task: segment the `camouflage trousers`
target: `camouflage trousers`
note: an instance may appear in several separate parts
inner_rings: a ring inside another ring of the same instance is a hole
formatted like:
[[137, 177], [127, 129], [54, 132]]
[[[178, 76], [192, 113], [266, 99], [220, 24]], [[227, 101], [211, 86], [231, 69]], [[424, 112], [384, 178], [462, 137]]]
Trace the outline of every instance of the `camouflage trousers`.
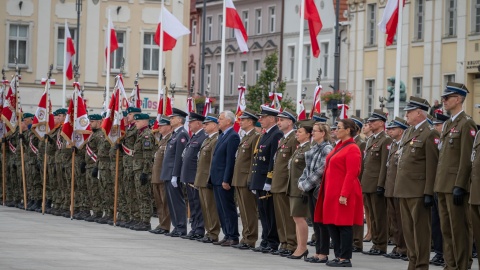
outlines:
[[135, 176], [134, 172], [131, 167], [127, 167], [124, 169], [123, 180], [124, 185], [123, 185], [127, 206], [126, 215], [127, 213], [127, 221], [132, 220], [140, 221], [139, 206], [136, 189], [135, 182]]
[[42, 198], [42, 190], [43, 182], [42, 184], [43, 174], [41, 178], [39, 169], [40, 167], [40, 161], [32, 157], [31, 156], [31, 160], [27, 163], [25, 168], [27, 183], [27, 187], [28, 199], [31, 200], [41, 200]]
[[152, 201], [151, 180], [151, 174], [148, 174], [148, 178], [146, 184], [142, 185], [140, 179], [143, 171], [135, 171], [135, 176], [134, 180], [139, 209], [139, 220], [143, 222], [150, 223], [151, 216], [152, 212], [152, 206], [151, 199]]
[[19, 157], [18, 160], [15, 160], [15, 168], [14, 173], [16, 173], [16, 177], [13, 184], [14, 191], [13, 189], [14, 199], [15, 201], [19, 201], [23, 200], [24, 196], [23, 191], [23, 184], [22, 169], [22, 165]]
[[20, 199], [20, 188], [19, 183], [17, 177], [17, 163], [14, 158], [11, 157], [13, 156], [7, 156], [6, 165], [6, 201], [19, 201]]
[[87, 209], [91, 209], [93, 211], [93, 215], [95, 216], [99, 216], [103, 215], [103, 211], [100, 206], [101, 204], [102, 199], [100, 193], [100, 182], [98, 178], [98, 176], [93, 178], [92, 173], [95, 168], [96, 168], [96, 164], [91, 164], [93, 165], [87, 165], [86, 172], [86, 182], [88, 193], [88, 198]]
[[87, 207], [88, 203], [88, 199], [86, 178], [86, 174], [85, 172], [81, 173], [81, 166], [84, 161], [84, 158], [80, 156], [76, 156], [75, 159], [75, 169], [74, 167], [75, 173], [75, 209], [80, 211], [89, 210], [91, 209]]
[[62, 172], [63, 176], [63, 185], [64, 185], [62, 190], [63, 192], [63, 202], [61, 208], [64, 210], [70, 210], [71, 202], [71, 194], [72, 174], [72, 164], [71, 160], [69, 160], [64, 163], [63, 164], [63, 168]]
[[102, 197], [101, 206], [102, 210], [105, 211], [105, 217], [113, 217], [113, 211], [114, 189], [114, 177], [116, 177], [112, 173], [110, 169], [110, 160], [105, 161], [99, 160], [99, 166], [100, 192]]
[[[48, 156], [47, 159], [47, 168], [46, 189], [46, 199], [48, 200], [52, 200], [52, 202], [55, 202], [57, 198], [56, 196], [57, 196], [56, 192], [58, 188], [55, 173], [56, 173], [56, 169], [54, 159], [53, 157]], [[43, 170], [42, 172], [42, 181], [43, 179]]]
[[[123, 178], [124, 171], [123, 170], [122, 162], [120, 160], [118, 168], [118, 185], [117, 190], [118, 188], [117, 195], [117, 220], [120, 221], [126, 221], [128, 216], [127, 213], [127, 207], [126, 196]], [[111, 162], [110, 165], [110, 170], [112, 173], [113, 181], [114, 186], [115, 184], [116, 170], [116, 162]]]

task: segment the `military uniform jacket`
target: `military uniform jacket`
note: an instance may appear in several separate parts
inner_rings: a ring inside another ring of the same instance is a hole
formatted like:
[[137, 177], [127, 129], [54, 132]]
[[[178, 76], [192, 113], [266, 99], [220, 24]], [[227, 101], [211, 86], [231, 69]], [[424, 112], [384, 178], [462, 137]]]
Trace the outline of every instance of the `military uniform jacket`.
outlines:
[[[295, 130], [292, 130], [287, 137], [283, 137], [279, 142], [277, 150], [275, 156], [275, 161], [274, 165], [273, 176], [271, 180], [271, 193], [286, 193], [288, 188], [288, 183], [289, 175], [288, 164], [290, 159], [297, 148], [298, 142], [295, 137]], [[267, 179], [266, 183], [269, 183], [270, 179]]]
[[71, 163], [68, 161], [71, 161], [72, 155], [72, 150], [69, 148], [67, 148], [68, 144], [68, 141], [63, 137], [62, 132], [61, 130], [59, 134], [58, 134], [56, 143], [57, 145], [57, 153], [55, 157], [57, 163], [63, 163], [63, 166], [70, 166], [71, 168]]
[[203, 130], [201, 130], [195, 134], [193, 134], [188, 143], [187, 143], [183, 152], [183, 158], [182, 160], [183, 164], [181, 168], [180, 178], [181, 182], [188, 183], [194, 183], [196, 175], [197, 170], [198, 156], [201, 146], [203, 142], [208, 136]]
[[133, 151], [135, 142], [137, 138], [137, 131], [136, 126], [132, 124], [127, 129], [124, 137], [122, 140], [122, 150], [125, 154], [123, 160], [123, 164], [124, 168], [131, 168], [133, 164]]
[[61, 131], [61, 124], [54, 129], [47, 135], [52, 139], [50, 140], [49, 140], [46, 147], [47, 147], [48, 163], [51, 164], [55, 163], [56, 157], [55, 157], [57, 149], [58, 149], [57, 142], [57, 137]]
[[392, 139], [387, 136], [384, 131], [381, 131], [376, 137], [372, 135], [367, 143], [364, 156], [364, 169], [361, 182], [362, 188], [363, 193], [375, 193], [378, 186], [383, 188], [385, 184], [386, 174], [386, 166], [388, 154], [392, 140]]
[[475, 123], [471, 118], [462, 111], [452, 122], [451, 119], [447, 120], [444, 124], [442, 133], [440, 139], [442, 145], [440, 151], [434, 188], [434, 192], [448, 193], [452, 193], [454, 187], [459, 187], [469, 192], [470, 184], [470, 177], [472, 164], [471, 161], [471, 156], [474, 138], [477, 130]]
[[110, 150], [111, 146], [110, 142], [106, 139], [104, 134], [101, 134], [102, 138], [99, 142], [97, 146], [98, 148], [98, 152], [97, 154], [99, 163], [99, 169], [103, 170], [104, 169], [109, 169], [110, 155]]
[[26, 152], [29, 158], [29, 160], [31, 164], [35, 164], [36, 163], [36, 159], [39, 152], [39, 140], [37, 136], [30, 130], [29, 130], [25, 132], [25, 136]]
[[168, 142], [164, 158], [162, 165], [162, 170], [160, 176], [161, 180], [168, 181], [172, 180], [172, 176], [180, 177], [182, 164], [182, 154], [185, 147], [189, 140], [189, 135], [182, 125], [177, 130], [173, 132], [172, 136]]
[[480, 149], [480, 140], [479, 136], [480, 132], [477, 132], [474, 142], [473, 147], [473, 149], [471, 157], [472, 162], [471, 183], [470, 190], [474, 191], [472, 192], [471, 192], [470, 196], [469, 203], [473, 205], [480, 205]]
[[203, 142], [200, 148], [198, 155], [198, 162], [196, 175], [194, 183], [195, 187], [207, 187], [210, 174], [210, 170], [213, 153], [217, 143], [218, 139], [218, 132], [211, 137], [207, 137]]
[[366, 145], [366, 144], [365, 140], [362, 139], [360, 135], [358, 135], [354, 137], [354, 140], [356, 144], [359, 148], [361, 152], [362, 156], [362, 166], [361, 171], [359, 177], [359, 179], [361, 179], [363, 174], [364, 166], [363, 158], [364, 156]]
[[146, 174], [151, 174], [153, 163], [154, 150], [155, 140], [153, 135], [151, 131], [148, 126], [138, 130], [138, 135], [134, 145], [134, 149], [133, 170], [136, 171], [140, 171]]
[[250, 190], [263, 190], [265, 184], [268, 178], [268, 183], [271, 183], [273, 175], [274, 157], [278, 147], [279, 140], [283, 137], [283, 133], [280, 131], [275, 124], [269, 131], [261, 136], [257, 146], [254, 151], [255, 156], [253, 160], [252, 168], [252, 172], [250, 184]]
[[162, 137], [158, 143], [158, 148], [154, 156], [154, 161], [152, 171], [152, 178], [151, 182], [154, 183], [158, 183], [162, 182], [160, 178], [160, 176], [162, 169], [162, 165], [167, 144], [168, 140], [172, 137], [172, 133], [170, 133]]
[[96, 167], [98, 163], [99, 153], [98, 149], [99, 149], [100, 144], [105, 140], [104, 134], [101, 129], [96, 129], [89, 138], [85, 148], [86, 148], [85, 154], [84, 158], [86, 163], [86, 168], [89, 168]]
[[14, 132], [10, 134], [7, 138], [7, 150], [10, 150], [6, 152], [11, 153], [10, 158], [11, 156], [13, 160], [16, 160], [20, 158], [21, 152], [20, 148], [18, 135], [19, 133], [19, 128], [17, 127]]
[[398, 152], [399, 146], [397, 142], [398, 141], [393, 140], [388, 154], [387, 163], [387, 172], [385, 186], [385, 197], [393, 197], [397, 172], [398, 159], [399, 155], [399, 150]]
[[252, 169], [252, 162], [254, 158], [254, 149], [258, 141], [259, 143], [260, 134], [253, 129], [249, 133], [243, 136], [237, 150], [236, 157], [234, 172], [232, 182], [232, 186], [242, 187], [246, 187], [249, 185], [249, 181], [251, 177]]
[[424, 196], [424, 194], [433, 195], [433, 187], [435, 182], [438, 159], [438, 151], [439, 135], [437, 131], [429, 126], [428, 122], [426, 121], [415, 130], [411, 126], [404, 135], [401, 141], [399, 150], [400, 154], [398, 164], [396, 181], [395, 186], [394, 197], [405, 198], [419, 198]]
[[287, 195], [291, 197], [301, 197], [303, 193], [298, 187], [298, 181], [304, 170], [306, 166], [305, 153], [311, 149], [311, 145], [309, 141], [301, 146], [299, 145], [293, 154], [288, 164], [289, 173], [287, 189]]

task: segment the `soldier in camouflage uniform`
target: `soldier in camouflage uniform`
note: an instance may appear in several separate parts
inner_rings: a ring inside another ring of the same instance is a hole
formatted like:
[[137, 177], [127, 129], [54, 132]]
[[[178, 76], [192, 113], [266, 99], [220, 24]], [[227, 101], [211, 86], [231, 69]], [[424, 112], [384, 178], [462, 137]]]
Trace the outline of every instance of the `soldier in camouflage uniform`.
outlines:
[[19, 183], [17, 177], [17, 161], [16, 163], [17, 152], [20, 153], [20, 148], [17, 147], [18, 141], [18, 134], [19, 126], [10, 134], [6, 138], [7, 155], [6, 160], [7, 171], [6, 176], [6, 198], [8, 202], [7, 205], [9, 207], [16, 207], [20, 202], [21, 196], [20, 198], [19, 189], [22, 188], [18, 186]]
[[126, 212], [127, 218], [126, 216], [127, 223], [118, 225], [122, 227], [129, 228], [135, 225], [140, 222], [139, 211], [137, 199], [136, 190], [134, 181], [133, 162], [133, 150], [134, 146], [137, 136], [137, 130], [133, 121], [133, 118], [135, 114], [141, 113], [141, 109], [133, 107], [129, 107], [127, 110], [127, 120], [126, 133], [122, 141], [121, 149], [124, 153], [123, 164], [124, 171], [123, 176], [124, 190], [124, 194], [126, 194], [127, 209]]
[[[117, 150], [119, 151], [118, 166], [118, 176], [117, 199], [117, 218], [116, 222], [117, 222], [116, 226], [123, 224], [127, 221], [127, 202], [125, 189], [125, 185], [123, 177], [124, 172], [123, 163], [123, 159], [124, 153], [122, 150], [121, 144], [115, 144], [110, 150], [110, 156], [112, 161], [110, 165], [110, 168], [113, 174], [113, 177], [116, 177], [116, 156]], [[126, 122], [127, 111], [123, 112], [124, 121]], [[113, 226], [113, 219], [112, 222], [108, 224]]]
[[113, 184], [114, 177], [111, 170], [110, 163], [110, 150], [112, 146], [105, 136], [98, 145], [98, 177], [100, 185], [100, 189], [101, 199], [100, 206], [102, 210], [105, 214], [103, 218], [100, 218], [94, 221], [100, 224], [108, 224], [109, 221], [113, 220], [113, 206], [114, 188]]
[[86, 154], [85, 146], [80, 149], [76, 149], [75, 154], [75, 166], [74, 171], [75, 169], [75, 210], [76, 214], [73, 215], [73, 218], [79, 220], [84, 220], [85, 218], [90, 216], [90, 209], [88, 206], [88, 192], [86, 180], [86, 164], [84, 158]]
[[27, 126], [28, 130], [26, 131], [24, 136], [26, 145], [25, 150], [25, 171], [26, 175], [28, 192], [29, 204], [27, 210], [31, 211], [35, 211], [36, 209], [41, 208], [42, 196], [42, 178], [40, 175], [40, 166], [38, 157], [39, 151], [39, 138], [35, 134], [31, 128], [32, 123], [34, 114], [26, 113], [22, 116], [24, 116], [24, 121]]
[[134, 179], [139, 206], [141, 223], [138, 224], [131, 229], [139, 231], [147, 231], [151, 229], [150, 221], [152, 212], [151, 195], [151, 186], [150, 186], [153, 161], [155, 139], [148, 125], [149, 116], [146, 114], [137, 114], [134, 118], [138, 134], [134, 146], [134, 156], [133, 163]]
[[[57, 197], [55, 203], [56, 211], [52, 211], [52, 214], [59, 216], [66, 215], [70, 215], [69, 207], [70, 203], [68, 199], [70, 194], [70, 190], [68, 188], [69, 184], [66, 183], [70, 181], [71, 175], [65, 179], [64, 174], [65, 170], [64, 163], [68, 163], [68, 160], [64, 160], [64, 155], [67, 154], [67, 159], [71, 157], [71, 150], [66, 148], [67, 141], [61, 136], [62, 129], [60, 126], [59, 129], [56, 133], [55, 142], [57, 148], [55, 155], [55, 179], [57, 183]], [[58, 121], [60, 121], [60, 123], [64, 123], [67, 110], [62, 110], [58, 109], [57, 112]]]
[[93, 215], [86, 217], [84, 221], [91, 222], [102, 217], [103, 213], [100, 204], [101, 200], [100, 189], [100, 185], [98, 177], [98, 148], [101, 143], [105, 140], [104, 134], [100, 127], [101, 127], [102, 120], [101, 116], [97, 114], [92, 114], [94, 115], [89, 115], [90, 125], [92, 129], [93, 133], [89, 138], [87, 143], [85, 147], [86, 149], [84, 158], [86, 173], [86, 183], [88, 192], [87, 197], [87, 202], [86, 208], [93, 210]]
[[[20, 122], [20, 126], [22, 133], [18, 133], [17, 138], [17, 143], [16, 160], [17, 184], [19, 188], [17, 190], [17, 196], [21, 202], [23, 201], [24, 195], [23, 183], [22, 166], [22, 159], [20, 145], [20, 141], [23, 148], [24, 157], [23, 161], [24, 163], [25, 177], [25, 181], [27, 192], [29, 187], [26, 175], [28, 159], [27, 155], [28, 141], [26, 132], [28, 131], [28, 127], [26, 123], [25, 123], [22, 118], [22, 122]], [[24, 209], [24, 203], [20, 203], [16, 206], [21, 209]], [[28, 193], [27, 195], [27, 201], [28, 199]]]

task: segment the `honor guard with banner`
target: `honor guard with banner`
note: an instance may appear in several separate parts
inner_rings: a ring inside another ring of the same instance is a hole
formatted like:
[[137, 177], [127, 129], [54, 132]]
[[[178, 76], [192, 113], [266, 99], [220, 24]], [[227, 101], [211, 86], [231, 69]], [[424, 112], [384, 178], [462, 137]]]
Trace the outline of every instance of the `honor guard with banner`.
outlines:
[[87, 209], [91, 209], [93, 211], [93, 215], [88, 215], [83, 219], [88, 222], [92, 222], [102, 217], [103, 212], [100, 206], [102, 198], [100, 191], [100, 186], [98, 176], [99, 171], [98, 168], [98, 153], [99, 145], [105, 141], [105, 136], [101, 129], [102, 117], [98, 114], [89, 115], [90, 124], [93, 132], [88, 141], [86, 145], [86, 149], [84, 158], [86, 174], [86, 181], [88, 192], [88, 202]]

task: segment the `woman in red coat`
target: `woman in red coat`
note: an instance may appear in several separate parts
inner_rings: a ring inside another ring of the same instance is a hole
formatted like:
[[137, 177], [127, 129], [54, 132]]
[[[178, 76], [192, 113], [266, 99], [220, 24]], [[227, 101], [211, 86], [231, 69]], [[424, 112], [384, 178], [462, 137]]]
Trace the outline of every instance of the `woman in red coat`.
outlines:
[[315, 211], [314, 221], [327, 225], [334, 245], [334, 251], [336, 259], [328, 261], [326, 265], [336, 267], [351, 267], [353, 234], [352, 229], [353, 225], [363, 225], [363, 205], [361, 185], [358, 177], [360, 173], [362, 157], [360, 151], [353, 138], [356, 134], [355, 123], [349, 119], [343, 119], [338, 122], [337, 129], [337, 139], [341, 140], [327, 157], [326, 161], [324, 177], [320, 190]]

